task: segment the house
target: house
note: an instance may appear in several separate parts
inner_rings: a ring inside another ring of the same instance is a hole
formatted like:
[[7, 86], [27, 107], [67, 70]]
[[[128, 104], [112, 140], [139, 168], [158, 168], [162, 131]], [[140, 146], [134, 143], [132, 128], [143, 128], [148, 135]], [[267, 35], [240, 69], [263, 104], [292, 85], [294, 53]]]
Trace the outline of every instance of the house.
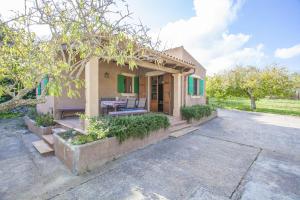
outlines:
[[[159, 65], [150, 60], [137, 62], [138, 68], [131, 70], [126, 66], [118, 66], [113, 62], [109, 63], [103, 62], [100, 59], [94, 58], [90, 60], [82, 74], [81, 78], [85, 80], [85, 88], [80, 89], [80, 98], [69, 98], [64, 91], [61, 97], [46, 96], [46, 103], [37, 105], [37, 111], [43, 113], [52, 113], [55, 119], [60, 119], [60, 111], [64, 109], [85, 110], [86, 116], [99, 116], [101, 107], [99, 102], [101, 98], [114, 97], [126, 97], [147, 98], [147, 104], [146, 109], [151, 112], [161, 112], [179, 118], [180, 116], [180, 108], [185, 105], [189, 106], [196, 104], [205, 104], [206, 95], [205, 88], [205, 81], [206, 71], [204, 67], [195, 59], [181, 46], [176, 48], [170, 49], [159, 53], [164, 65]], [[47, 79], [41, 85], [47, 84]], [[63, 123], [63, 120], [58, 120], [59, 123]], [[76, 122], [73, 126], [77, 126]]]

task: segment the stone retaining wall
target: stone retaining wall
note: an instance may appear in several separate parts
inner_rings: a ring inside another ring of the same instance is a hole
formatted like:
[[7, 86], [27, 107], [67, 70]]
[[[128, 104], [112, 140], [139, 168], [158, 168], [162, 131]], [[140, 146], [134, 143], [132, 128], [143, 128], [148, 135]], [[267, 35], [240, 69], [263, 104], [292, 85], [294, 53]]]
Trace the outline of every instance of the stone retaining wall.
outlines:
[[40, 136], [45, 135], [53, 134], [52, 133], [52, 128], [54, 127], [45, 127], [37, 126], [36, 122], [28, 117], [29, 116], [25, 116], [23, 117], [25, 124], [26, 124], [28, 129], [32, 132]]
[[90, 170], [94, 169], [110, 161], [130, 152], [140, 149], [164, 139], [169, 136], [169, 131], [163, 129], [156, 132], [152, 132], [149, 136], [142, 139], [138, 139], [130, 138], [120, 143], [116, 137], [108, 138], [93, 142], [81, 145], [73, 145], [67, 142], [58, 135], [54, 133], [54, 144], [55, 154], [74, 174], [78, 175]]
[[211, 115], [207, 117], [204, 117], [199, 120], [192, 119], [190, 122], [192, 124], [194, 125], [192, 126], [197, 126], [205, 123], [217, 117], [218, 117], [218, 115], [217, 111], [213, 111]]

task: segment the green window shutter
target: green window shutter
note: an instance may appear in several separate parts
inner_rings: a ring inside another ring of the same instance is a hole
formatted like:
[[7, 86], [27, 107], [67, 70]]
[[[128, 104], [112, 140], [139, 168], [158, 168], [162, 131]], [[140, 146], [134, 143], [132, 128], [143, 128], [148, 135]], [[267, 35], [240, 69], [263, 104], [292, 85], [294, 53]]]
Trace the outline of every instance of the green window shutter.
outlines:
[[139, 92], [139, 77], [137, 76], [135, 77], [134, 78], [134, 93], [138, 94]]
[[199, 94], [202, 96], [204, 96], [204, 80], [201, 79], [200, 81]]
[[119, 74], [117, 80], [117, 85], [118, 93], [124, 93], [125, 91], [125, 83], [124, 85], [125, 77], [123, 75]]
[[[43, 89], [45, 89], [49, 81], [49, 79], [48, 74], [43, 80], [44, 85], [43, 83]], [[47, 90], [46, 95], [48, 95], [48, 91]]]
[[43, 79], [44, 85], [45, 88], [46, 86], [47, 85], [49, 81], [49, 77], [47, 76]]
[[194, 78], [190, 76], [188, 78], [188, 93], [189, 95], [193, 95], [194, 93]]
[[41, 84], [40, 82], [37, 88], [37, 94], [38, 96], [41, 95]]

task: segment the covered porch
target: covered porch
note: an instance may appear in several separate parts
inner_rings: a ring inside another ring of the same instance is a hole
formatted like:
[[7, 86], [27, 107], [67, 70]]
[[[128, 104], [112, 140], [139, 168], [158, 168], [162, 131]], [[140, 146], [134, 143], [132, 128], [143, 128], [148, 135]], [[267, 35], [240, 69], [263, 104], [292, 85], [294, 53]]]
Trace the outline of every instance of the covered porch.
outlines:
[[[168, 63], [163, 66], [151, 62], [141, 61], [137, 61], [138, 68], [130, 70], [128, 66], [117, 66], [115, 62], [106, 63], [97, 58], [92, 58], [87, 64], [82, 77], [85, 81], [85, 86], [84, 91], [81, 92], [81, 106], [84, 110], [84, 114], [89, 117], [96, 117], [104, 114], [101, 104], [102, 99], [110, 99], [117, 100], [129, 98], [135, 98], [138, 100], [142, 98], [146, 99], [145, 109], [149, 112], [160, 112], [174, 117], [180, 119], [180, 111], [183, 101], [182, 99], [185, 93], [184, 88], [183, 79], [186, 74], [191, 73], [194, 67], [192, 65], [179, 60], [175, 61], [169, 60]], [[82, 132], [88, 124], [80, 122], [79, 118], [65, 118], [56, 120], [59, 124]]]

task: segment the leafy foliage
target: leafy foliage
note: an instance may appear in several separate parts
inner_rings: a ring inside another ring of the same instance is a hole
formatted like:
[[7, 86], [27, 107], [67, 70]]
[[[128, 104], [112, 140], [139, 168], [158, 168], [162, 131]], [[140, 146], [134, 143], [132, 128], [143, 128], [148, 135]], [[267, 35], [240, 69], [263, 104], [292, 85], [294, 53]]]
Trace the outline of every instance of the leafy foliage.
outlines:
[[261, 69], [254, 67], [250, 66], [246, 67], [237, 67], [229, 71], [225, 71], [221, 73], [208, 78], [207, 85], [207, 92], [210, 97], [214, 97], [219, 99], [233, 96], [234, 97], [248, 97], [251, 101], [251, 108], [256, 110], [256, 101], [267, 96], [287, 97], [290, 96], [293, 87], [293, 83], [290, 79], [290, 75], [286, 69], [275, 65]]
[[164, 128], [168, 128], [170, 125], [168, 117], [164, 115], [158, 114], [144, 114], [146, 115], [134, 116], [110, 117], [92, 118], [88, 120], [90, 120], [90, 124], [88, 128], [88, 135], [77, 135], [71, 139], [71, 143], [75, 145], [83, 144], [102, 139], [109, 137], [117, 137], [120, 143], [124, 141], [129, 138], [139, 138], [141, 139], [147, 136], [152, 132]]
[[48, 113], [49, 114], [38, 114], [35, 119], [36, 122], [38, 126], [40, 126], [47, 127], [55, 125], [54, 119], [53, 116]]
[[[0, 18], [0, 83], [4, 80], [10, 80], [9, 84], [0, 84], [0, 97], [6, 95], [11, 97], [8, 102], [0, 103], [0, 111], [24, 105], [31, 105], [44, 102], [47, 93], [51, 95], [58, 96], [65, 90], [69, 97], [79, 96], [78, 88], [83, 87], [84, 82], [80, 77], [87, 63], [93, 58], [101, 58], [102, 61], [108, 62], [115, 61], [119, 65], [128, 64], [130, 69], [137, 68], [136, 61], [143, 59], [145, 53], [153, 52], [157, 49], [159, 42], [153, 43], [151, 38], [148, 34], [149, 29], [141, 24], [136, 25], [131, 19], [131, 14], [128, 9], [126, 2], [122, 0], [54, 0], [49, 1], [41, 0], [25, 0], [25, 10], [22, 12], [15, 12], [17, 15], [7, 21]], [[42, 92], [38, 99], [24, 99], [23, 97], [38, 86], [38, 85], [46, 75], [49, 77], [49, 82]], [[38, 36], [33, 30], [37, 26], [41, 26], [48, 29], [48, 38]], [[156, 53], [152, 53], [155, 59]]]
[[181, 110], [181, 114], [183, 118], [189, 121], [193, 119], [199, 120], [204, 117], [210, 116], [214, 108], [208, 105], [192, 105], [194, 106], [190, 106], [182, 107]]
[[31, 119], [35, 121], [36, 121], [37, 125], [40, 126], [47, 127], [55, 125], [54, 119], [52, 115], [48, 113], [46, 114], [39, 114], [36, 110], [36, 109], [32, 107], [31, 109], [30, 107], [27, 113], [27, 116]]

